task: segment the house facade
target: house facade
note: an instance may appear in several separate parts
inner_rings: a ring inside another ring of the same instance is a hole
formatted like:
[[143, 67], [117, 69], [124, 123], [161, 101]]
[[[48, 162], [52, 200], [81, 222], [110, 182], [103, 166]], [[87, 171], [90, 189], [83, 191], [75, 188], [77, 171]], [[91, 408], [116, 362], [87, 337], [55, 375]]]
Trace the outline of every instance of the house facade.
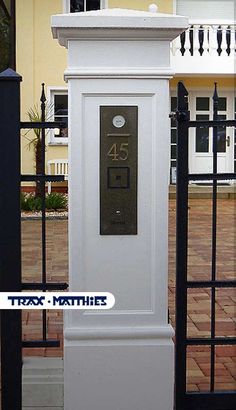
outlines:
[[[212, 98], [214, 83], [217, 82], [220, 99], [219, 104], [219, 111], [221, 119], [231, 119], [235, 117], [236, 105], [234, 76], [235, 66], [235, 30], [234, 17], [235, 13], [234, 0], [156, 0], [159, 13], [179, 14], [189, 16], [189, 29], [172, 43], [170, 53], [171, 62], [175, 75], [170, 82], [171, 92], [170, 111], [176, 109], [176, 88], [178, 81], [182, 80], [189, 91], [189, 102], [192, 119], [212, 119]], [[21, 120], [28, 120], [27, 112], [39, 102], [41, 91], [41, 83], [45, 83], [48, 109], [47, 119], [67, 121], [68, 113], [68, 106], [67, 85], [64, 81], [63, 74], [67, 64], [66, 59], [67, 52], [52, 38], [50, 22], [50, 16], [55, 14], [80, 12], [102, 8], [114, 7], [146, 10], [152, 1], [148, 0], [14, 0], [1, 0], [0, 5], [0, 19], [6, 11], [15, 12], [15, 67], [17, 72], [22, 75], [23, 81], [21, 91]], [[212, 172], [212, 130], [204, 129], [190, 129], [189, 160], [190, 173]], [[222, 128], [219, 133], [218, 140], [219, 172], [236, 172], [236, 142], [233, 128]], [[67, 159], [68, 141], [68, 133], [67, 129], [47, 132], [47, 143], [46, 160]], [[22, 173], [34, 173], [33, 149], [29, 149], [29, 141], [32, 135], [28, 133], [22, 135]], [[175, 183], [176, 155], [176, 127], [173, 120], [170, 124], [171, 132], [170, 161], [170, 182]]]

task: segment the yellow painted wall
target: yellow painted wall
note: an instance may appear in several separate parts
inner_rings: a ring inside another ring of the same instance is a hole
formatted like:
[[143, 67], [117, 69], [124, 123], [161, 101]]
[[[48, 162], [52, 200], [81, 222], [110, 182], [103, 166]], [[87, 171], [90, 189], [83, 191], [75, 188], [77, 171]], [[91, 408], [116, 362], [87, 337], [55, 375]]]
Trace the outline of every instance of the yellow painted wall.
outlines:
[[149, 6], [149, 5], [153, 3], [158, 5], [158, 11], [161, 13], [172, 13], [173, 11], [173, 1], [171, 0], [153, 0], [155, 1], [147, 0], [109, 0], [108, 4], [110, 8], [115, 8], [113, 7], [122, 8], [135, 9], [147, 11]]
[[[46, 87], [66, 87], [63, 76], [66, 65], [67, 50], [59, 45], [57, 40], [53, 40], [50, 25], [50, 16], [53, 14], [62, 13], [62, 0], [16, 0], [16, 14], [17, 62], [17, 72], [22, 75], [23, 79], [21, 90], [21, 116], [22, 120], [28, 120], [27, 111], [37, 103], [39, 104], [39, 100], [41, 92], [41, 83], [45, 81]], [[213, 88], [214, 81], [217, 81], [219, 88], [231, 88], [235, 86], [233, 78], [227, 78], [221, 77], [217, 78], [202, 77], [197, 78], [186, 77], [181, 79], [183, 79], [187, 88]], [[33, 158], [33, 150], [28, 150], [28, 137], [34, 133], [31, 132], [22, 138], [22, 172], [26, 173], [30, 173], [34, 172]], [[109, 0], [108, 7], [115, 7], [147, 10], [152, 0]], [[46, 159], [67, 158], [67, 146], [54, 146], [47, 146]], [[173, 4], [172, 0], [154, 0], [158, 6], [160, 12], [171, 13]], [[175, 89], [178, 81], [182, 78], [175, 78], [171, 80], [171, 88]], [[23, 130], [21, 134], [26, 134]]]
[[173, 1], [171, 0], [153, 0], [155, 1], [149, 0], [109, 0], [108, 4], [110, 9], [111, 8], [123, 8], [134, 9], [143, 10], [147, 11], [149, 6], [149, 5], [153, 3], [158, 5], [158, 11], [161, 13], [172, 13], [173, 11]]
[[170, 81], [170, 85], [172, 89], [176, 88], [179, 81], [183, 81], [186, 87], [189, 88], [200, 88], [198, 89], [207, 88], [214, 88], [214, 83], [217, 82], [218, 87], [224, 89], [235, 89], [236, 83], [236, 78], [232, 77], [191, 77], [175, 77]]
[[[28, 120], [27, 111], [36, 104], [40, 105], [41, 83], [45, 81], [46, 91], [48, 86], [66, 86], [63, 78], [63, 74], [66, 67], [66, 49], [60, 46], [57, 41], [52, 38], [50, 22], [50, 18], [52, 14], [62, 13], [62, 0], [16, 0], [16, 13], [17, 29], [16, 33], [17, 41], [17, 72], [22, 75], [23, 79], [21, 87], [21, 116], [22, 120]], [[29, 149], [28, 145], [29, 141], [33, 136], [33, 132], [27, 132], [22, 130], [22, 148], [22, 172], [26, 173], [30, 173], [34, 172], [33, 154], [33, 149]], [[47, 146], [46, 160], [56, 158], [67, 158], [67, 146]]]
[[[17, 25], [16, 29], [17, 45], [17, 72], [22, 75], [23, 79], [21, 90], [21, 116], [22, 120], [28, 120], [27, 111], [36, 104], [40, 105], [39, 100], [41, 92], [41, 83], [44, 82], [46, 87], [61, 86], [65, 86], [63, 75], [66, 65], [66, 49], [60, 46], [57, 41], [52, 38], [50, 23], [50, 16], [58, 13], [62, 13], [62, 0], [16, 0], [16, 19]], [[23, 173], [34, 173], [33, 148], [29, 149], [29, 139], [34, 137], [33, 131], [27, 132], [22, 129], [22, 169]], [[109, 0], [109, 7], [132, 8], [134, 9], [147, 10], [151, 2], [150, 0]], [[53, 145], [47, 147], [46, 160], [56, 158], [67, 158], [67, 146], [59, 146]], [[172, 12], [172, 0], [158, 0], [159, 12]]]

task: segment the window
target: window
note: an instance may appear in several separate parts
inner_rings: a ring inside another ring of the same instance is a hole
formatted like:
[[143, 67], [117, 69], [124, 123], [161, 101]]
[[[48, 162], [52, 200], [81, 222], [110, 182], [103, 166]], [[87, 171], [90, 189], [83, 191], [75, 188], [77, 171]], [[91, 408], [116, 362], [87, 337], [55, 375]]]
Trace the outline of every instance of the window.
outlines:
[[86, 11], [97, 10], [102, 9], [107, 7], [107, 0], [63, 0], [64, 12], [69, 13], [81, 12]]
[[196, 110], [199, 111], [209, 111], [210, 107], [209, 102], [210, 104], [210, 101], [208, 97], [197, 97], [196, 100]]
[[70, 12], [80, 12], [85, 11], [96, 10], [100, 9], [100, 0], [71, 0], [70, 8]]
[[[209, 128], [196, 128], [196, 147], [195, 149], [197, 153], [208, 153], [209, 151]], [[197, 114], [196, 116], [196, 120], [199, 121], [208, 121], [209, 119], [209, 115], [201, 114]]]
[[[213, 151], [212, 130], [213, 129], [201, 127], [203, 128], [197, 128], [196, 130], [195, 151], [198, 153], [210, 153]], [[210, 97], [196, 97], [196, 120], [201, 121], [208, 121], [210, 118], [212, 108], [210, 106]], [[226, 152], [226, 127], [218, 127], [217, 146], [217, 152], [224, 153]], [[227, 119], [226, 113], [227, 109], [227, 97], [220, 97], [218, 104], [218, 116], [219, 120], [223, 120]]]
[[[68, 97], [67, 90], [57, 90], [53, 89], [55, 90], [50, 90], [50, 110], [53, 114], [49, 116], [52, 121], [57, 121], [65, 123], [67, 126], [68, 122]], [[50, 143], [61, 144], [68, 144], [68, 128], [52, 130], [51, 133]]]
[[[197, 128], [196, 131], [195, 151], [198, 153], [208, 153], [209, 151], [209, 128]], [[196, 119], [198, 121], [208, 121], [210, 118], [209, 114], [210, 108], [210, 101], [209, 97], [196, 97], [196, 112], [197, 110]]]
[[[224, 126], [218, 128], [217, 145], [217, 152], [224, 153], [226, 152], [227, 140], [226, 136], [227, 130], [228, 129]], [[227, 98], [225, 97], [221, 97], [219, 98], [218, 107], [218, 119], [221, 120], [226, 120], [227, 118]]]

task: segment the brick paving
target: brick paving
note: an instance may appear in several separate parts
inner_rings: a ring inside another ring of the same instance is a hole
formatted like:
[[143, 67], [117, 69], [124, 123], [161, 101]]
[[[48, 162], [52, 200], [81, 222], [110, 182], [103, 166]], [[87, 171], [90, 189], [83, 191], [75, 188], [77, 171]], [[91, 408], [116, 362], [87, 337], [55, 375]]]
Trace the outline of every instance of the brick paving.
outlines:
[[[205, 280], [210, 279], [211, 271], [211, 199], [189, 199], [189, 241], [188, 260], [189, 280]], [[235, 279], [236, 254], [235, 247], [235, 223], [236, 216], [234, 199], [218, 199], [217, 264], [217, 279]], [[48, 281], [67, 281], [68, 273], [67, 250], [67, 221], [63, 220], [47, 221], [47, 269]], [[22, 238], [23, 262], [22, 267], [24, 281], [40, 281], [41, 261], [40, 233], [41, 229], [40, 221], [22, 221]], [[188, 335], [192, 337], [210, 337], [210, 301], [211, 293], [210, 289], [190, 289], [188, 299]], [[210, 350], [208, 346], [193, 346], [188, 348], [187, 355], [187, 382], [189, 391], [209, 391], [210, 373]], [[236, 292], [231, 289], [216, 289], [216, 336], [236, 336], [235, 319], [235, 312]], [[216, 346], [215, 390], [236, 390], [236, 346]], [[63, 319], [61, 311], [49, 311], [47, 324], [48, 328], [48, 337], [59, 339], [61, 343], [61, 348], [39, 349], [24, 349], [23, 354], [31, 356], [61, 356], [63, 352]], [[171, 323], [175, 326], [175, 311], [174, 307], [175, 289], [175, 201], [171, 199], [169, 215], [169, 302]], [[28, 340], [41, 337], [41, 313], [37, 311], [23, 311], [23, 337]]]

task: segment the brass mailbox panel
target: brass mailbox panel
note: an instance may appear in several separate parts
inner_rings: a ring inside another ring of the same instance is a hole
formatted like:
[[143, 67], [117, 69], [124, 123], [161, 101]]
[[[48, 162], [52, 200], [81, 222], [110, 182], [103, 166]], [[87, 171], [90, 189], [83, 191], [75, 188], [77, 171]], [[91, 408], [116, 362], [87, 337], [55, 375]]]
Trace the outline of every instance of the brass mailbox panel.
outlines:
[[137, 165], [138, 143], [138, 107], [134, 106], [101, 106], [100, 109], [100, 235], [133, 235], [137, 234]]

